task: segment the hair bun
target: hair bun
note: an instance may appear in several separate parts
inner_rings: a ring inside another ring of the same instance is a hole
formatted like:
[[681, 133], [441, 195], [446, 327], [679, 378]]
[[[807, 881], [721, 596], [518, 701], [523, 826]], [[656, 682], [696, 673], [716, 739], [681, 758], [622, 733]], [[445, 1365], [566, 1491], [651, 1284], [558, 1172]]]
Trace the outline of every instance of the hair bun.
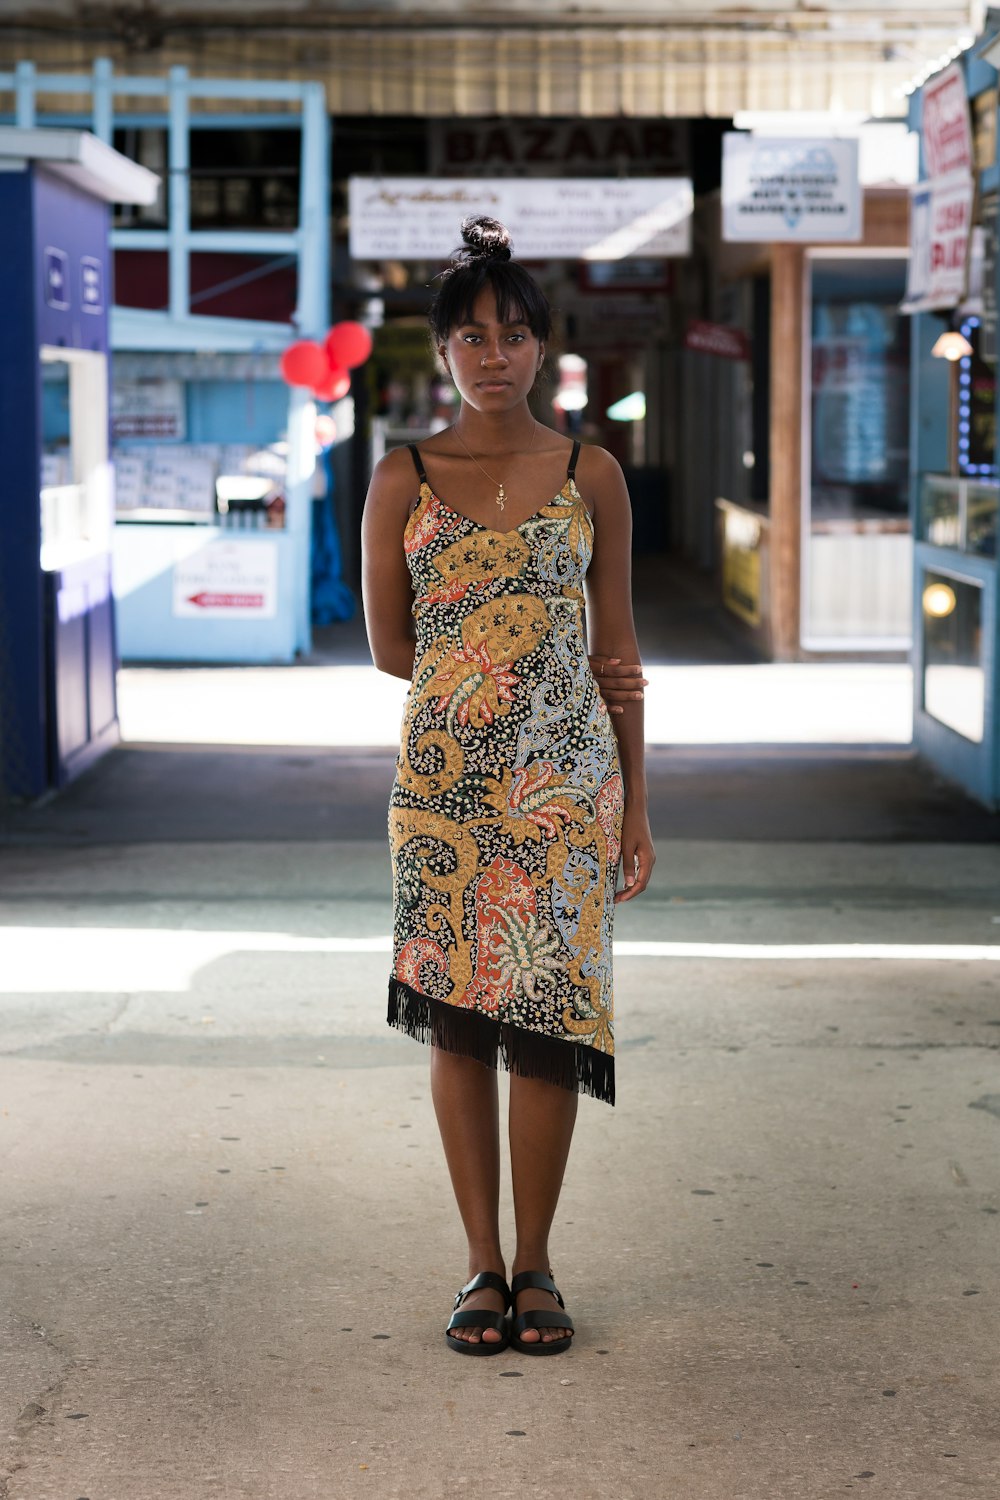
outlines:
[[506, 227], [496, 219], [485, 215], [475, 215], [465, 219], [460, 227], [465, 249], [460, 255], [466, 261], [485, 259], [508, 261], [511, 257], [511, 236]]

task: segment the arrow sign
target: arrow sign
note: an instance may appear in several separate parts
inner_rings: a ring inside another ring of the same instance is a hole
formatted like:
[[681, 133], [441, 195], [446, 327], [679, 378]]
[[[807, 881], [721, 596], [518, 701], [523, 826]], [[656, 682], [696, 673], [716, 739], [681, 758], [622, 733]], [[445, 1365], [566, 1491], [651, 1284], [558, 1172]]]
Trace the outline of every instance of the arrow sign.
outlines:
[[188, 602], [200, 608], [263, 608], [265, 600], [263, 593], [231, 593], [202, 591], [188, 596]]

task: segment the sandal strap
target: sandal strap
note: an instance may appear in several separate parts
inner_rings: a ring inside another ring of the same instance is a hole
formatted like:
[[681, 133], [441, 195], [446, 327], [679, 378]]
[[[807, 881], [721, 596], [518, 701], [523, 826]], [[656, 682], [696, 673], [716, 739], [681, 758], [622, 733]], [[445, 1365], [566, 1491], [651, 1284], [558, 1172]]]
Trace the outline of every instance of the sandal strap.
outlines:
[[490, 1328], [502, 1334], [507, 1330], [504, 1315], [483, 1309], [470, 1309], [455, 1312], [449, 1321], [446, 1331], [463, 1327], [471, 1327]]
[[553, 1295], [561, 1308], [565, 1307], [564, 1301], [551, 1276], [544, 1273], [533, 1271], [523, 1271], [514, 1276], [510, 1289], [512, 1299], [525, 1289], [530, 1288], [548, 1291]]
[[518, 1315], [511, 1327], [511, 1334], [515, 1339], [528, 1328], [540, 1329], [549, 1327], [566, 1329], [570, 1333], [576, 1332], [572, 1319], [568, 1314], [537, 1309], [532, 1309]]
[[[474, 1291], [488, 1289], [498, 1292], [504, 1299], [505, 1309], [511, 1305], [511, 1290], [505, 1280], [497, 1273], [490, 1271], [484, 1271], [479, 1273], [463, 1286], [456, 1296], [454, 1305], [456, 1309], [460, 1306], [465, 1297]], [[500, 1316], [495, 1313], [491, 1316]]]

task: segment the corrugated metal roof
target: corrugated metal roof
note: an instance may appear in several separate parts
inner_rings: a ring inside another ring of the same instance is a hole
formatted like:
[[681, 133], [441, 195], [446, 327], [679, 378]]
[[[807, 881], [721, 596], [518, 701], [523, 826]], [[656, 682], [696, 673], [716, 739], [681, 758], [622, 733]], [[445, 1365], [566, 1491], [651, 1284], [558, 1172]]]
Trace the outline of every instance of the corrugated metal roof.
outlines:
[[[606, 11], [616, 24], [596, 24], [591, 10], [584, 25], [560, 20], [561, 3], [541, 6], [534, 26], [518, 11], [515, 24], [453, 24], [445, 12], [435, 21], [383, 11], [359, 25], [357, 10], [287, 7], [279, 21], [273, 3], [265, 11], [251, 1], [241, 4], [242, 24], [211, 6], [196, 14], [171, 5], [96, 12], [85, 34], [61, 1], [47, 7], [44, 28], [20, 10], [18, 55], [32, 57], [41, 71], [85, 69], [96, 55], [112, 56], [117, 71], [149, 74], [180, 62], [202, 75], [322, 80], [332, 113], [452, 116], [731, 116], [738, 110], [842, 109], [880, 116], [903, 114], [902, 86], [927, 60], [937, 57], [972, 27], [968, 6], [930, 6], [909, 0], [905, 8], [840, 5], [833, 11], [748, 6], [726, 24], [716, 10], [709, 25], [679, 25], [676, 8], [667, 24], [621, 25], [620, 12]], [[0, 57], [12, 62], [12, 47], [0, 28]], [[9, 0], [0, 0], [10, 30]]]

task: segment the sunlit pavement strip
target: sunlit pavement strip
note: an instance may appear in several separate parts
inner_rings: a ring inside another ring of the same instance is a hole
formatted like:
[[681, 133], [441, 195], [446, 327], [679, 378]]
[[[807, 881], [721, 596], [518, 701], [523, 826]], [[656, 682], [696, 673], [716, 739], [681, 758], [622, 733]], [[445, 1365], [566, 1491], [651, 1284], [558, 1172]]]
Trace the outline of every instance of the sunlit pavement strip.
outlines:
[[[313, 667], [123, 668], [118, 677], [119, 709], [123, 738], [130, 743], [393, 747], [397, 744], [407, 684], [365, 665]], [[735, 666], [651, 666], [646, 668], [645, 715], [647, 742], [666, 745], [787, 744], [909, 744], [912, 736], [912, 673], [909, 665], [893, 663], [765, 663]]]
[[[4, 956], [0, 993], [104, 993], [115, 991], [187, 992], [199, 970], [228, 956], [248, 952], [272, 952], [288, 954], [379, 954], [392, 952], [390, 935], [361, 938], [305, 938], [278, 932], [206, 932], [101, 928], [12, 927], [0, 929]], [[617, 957], [757, 961], [878, 960], [954, 962], [1000, 962], [1000, 945], [844, 943], [788, 944], [709, 943], [622, 940], [613, 945]]]

